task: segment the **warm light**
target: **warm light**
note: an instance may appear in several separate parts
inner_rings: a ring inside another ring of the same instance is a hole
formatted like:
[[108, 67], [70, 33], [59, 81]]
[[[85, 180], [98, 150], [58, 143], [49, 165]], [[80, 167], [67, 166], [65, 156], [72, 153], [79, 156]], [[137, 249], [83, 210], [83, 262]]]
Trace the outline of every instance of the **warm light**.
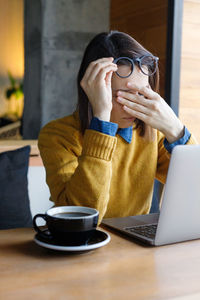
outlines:
[[5, 98], [5, 91], [10, 85], [8, 75], [8, 71], [10, 71], [14, 78], [22, 82], [24, 75], [24, 18], [24, 4], [23, 0], [0, 0], [0, 63], [0, 116], [1, 116], [7, 113], [9, 108], [8, 103]]
[[200, 117], [199, 119], [200, 111], [200, 59], [199, 61], [200, 53], [200, 25], [199, 21], [200, 11], [200, 1], [184, 1], [183, 25], [182, 32], [182, 43], [181, 66], [180, 95], [180, 99], [179, 116], [182, 121], [195, 136], [200, 143]]
[[23, 29], [24, 25], [23, 24], [23, 0], [11, 0], [7, 1], [3, 0], [0, 0], [0, 26], [1, 30], [0, 37], [0, 77], [8, 77], [7, 72], [10, 71], [15, 78], [23, 78], [24, 72], [24, 45], [23, 34], [24, 36]]

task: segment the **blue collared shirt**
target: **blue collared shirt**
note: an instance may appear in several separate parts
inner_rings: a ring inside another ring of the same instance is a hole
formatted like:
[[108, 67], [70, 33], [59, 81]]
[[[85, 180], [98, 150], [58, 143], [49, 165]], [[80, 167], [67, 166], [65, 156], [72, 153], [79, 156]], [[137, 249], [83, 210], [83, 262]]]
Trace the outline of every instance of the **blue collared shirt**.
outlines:
[[[133, 126], [131, 126], [127, 128], [119, 128], [118, 130], [118, 124], [101, 120], [95, 117], [93, 117], [90, 124], [90, 129], [98, 131], [102, 133], [107, 134], [111, 136], [116, 136], [114, 135], [119, 134], [126, 142], [131, 143], [132, 139]], [[182, 145], [186, 144], [192, 134], [189, 131], [185, 126], [184, 128], [184, 133], [183, 137], [173, 143], [169, 143], [165, 137], [164, 142], [164, 146], [169, 153], [171, 153], [173, 148], [177, 145]]]

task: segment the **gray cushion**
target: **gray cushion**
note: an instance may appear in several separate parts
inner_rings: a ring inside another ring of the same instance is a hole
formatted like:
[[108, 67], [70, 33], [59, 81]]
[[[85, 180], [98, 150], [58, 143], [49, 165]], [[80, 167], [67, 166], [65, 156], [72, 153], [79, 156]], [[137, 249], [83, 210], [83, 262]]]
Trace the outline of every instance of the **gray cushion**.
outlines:
[[0, 154], [0, 229], [5, 229], [21, 227], [32, 227], [32, 220], [29, 201], [28, 193], [27, 176], [30, 150], [30, 146], [25, 146], [25, 147], [12, 151], [8, 151]]

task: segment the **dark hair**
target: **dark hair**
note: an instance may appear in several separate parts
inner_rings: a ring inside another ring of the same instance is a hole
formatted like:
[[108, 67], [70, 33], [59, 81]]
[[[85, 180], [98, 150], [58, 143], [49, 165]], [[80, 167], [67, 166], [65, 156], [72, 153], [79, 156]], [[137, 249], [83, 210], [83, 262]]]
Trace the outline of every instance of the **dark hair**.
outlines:
[[[78, 93], [78, 103], [77, 107], [78, 108], [82, 134], [88, 128], [92, 117], [93, 116], [92, 109], [87, 96], [81, 86], [80, 83], [83, 77], [88, 66], [91, 62], [104, 57], [110, 57], [117, 58], [121, 56], [129, 57], [134, 59], [143, 55], [153, 55], [133, 38], [129, 35], [125, 33], [117, 31], [111, 31], [107, 33], [104, 32], [97, 35], [92, 39], [86, 48], [79, 71], [77, 79]], [[149, 77], [149, 83], [151, 87], [154, 91], [158, 92], [159, 88], [159, 69], [153, 75]], [[136, 128], [140, 127], [140, 135], [144, 136], [145, 129], [145, 125], [142, 121], [138, 120], [136, 122]]]

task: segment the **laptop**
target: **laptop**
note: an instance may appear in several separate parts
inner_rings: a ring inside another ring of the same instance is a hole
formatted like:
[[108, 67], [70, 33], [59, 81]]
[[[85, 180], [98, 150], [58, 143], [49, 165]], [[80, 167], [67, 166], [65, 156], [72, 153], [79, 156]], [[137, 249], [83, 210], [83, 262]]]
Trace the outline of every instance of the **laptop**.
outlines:
[[196, 239], [200, 238], [200, 145], [178, 145], [173, 149], [171, 157], [166, 181], [162, 195], [160, 214], [154, 213], [155, 214], [140, 215], [117, 218], [109, 218], [103, 219], [102, 224], [107, 226], [133, 238], [152, 245], [157, 246], [179, 242]]

